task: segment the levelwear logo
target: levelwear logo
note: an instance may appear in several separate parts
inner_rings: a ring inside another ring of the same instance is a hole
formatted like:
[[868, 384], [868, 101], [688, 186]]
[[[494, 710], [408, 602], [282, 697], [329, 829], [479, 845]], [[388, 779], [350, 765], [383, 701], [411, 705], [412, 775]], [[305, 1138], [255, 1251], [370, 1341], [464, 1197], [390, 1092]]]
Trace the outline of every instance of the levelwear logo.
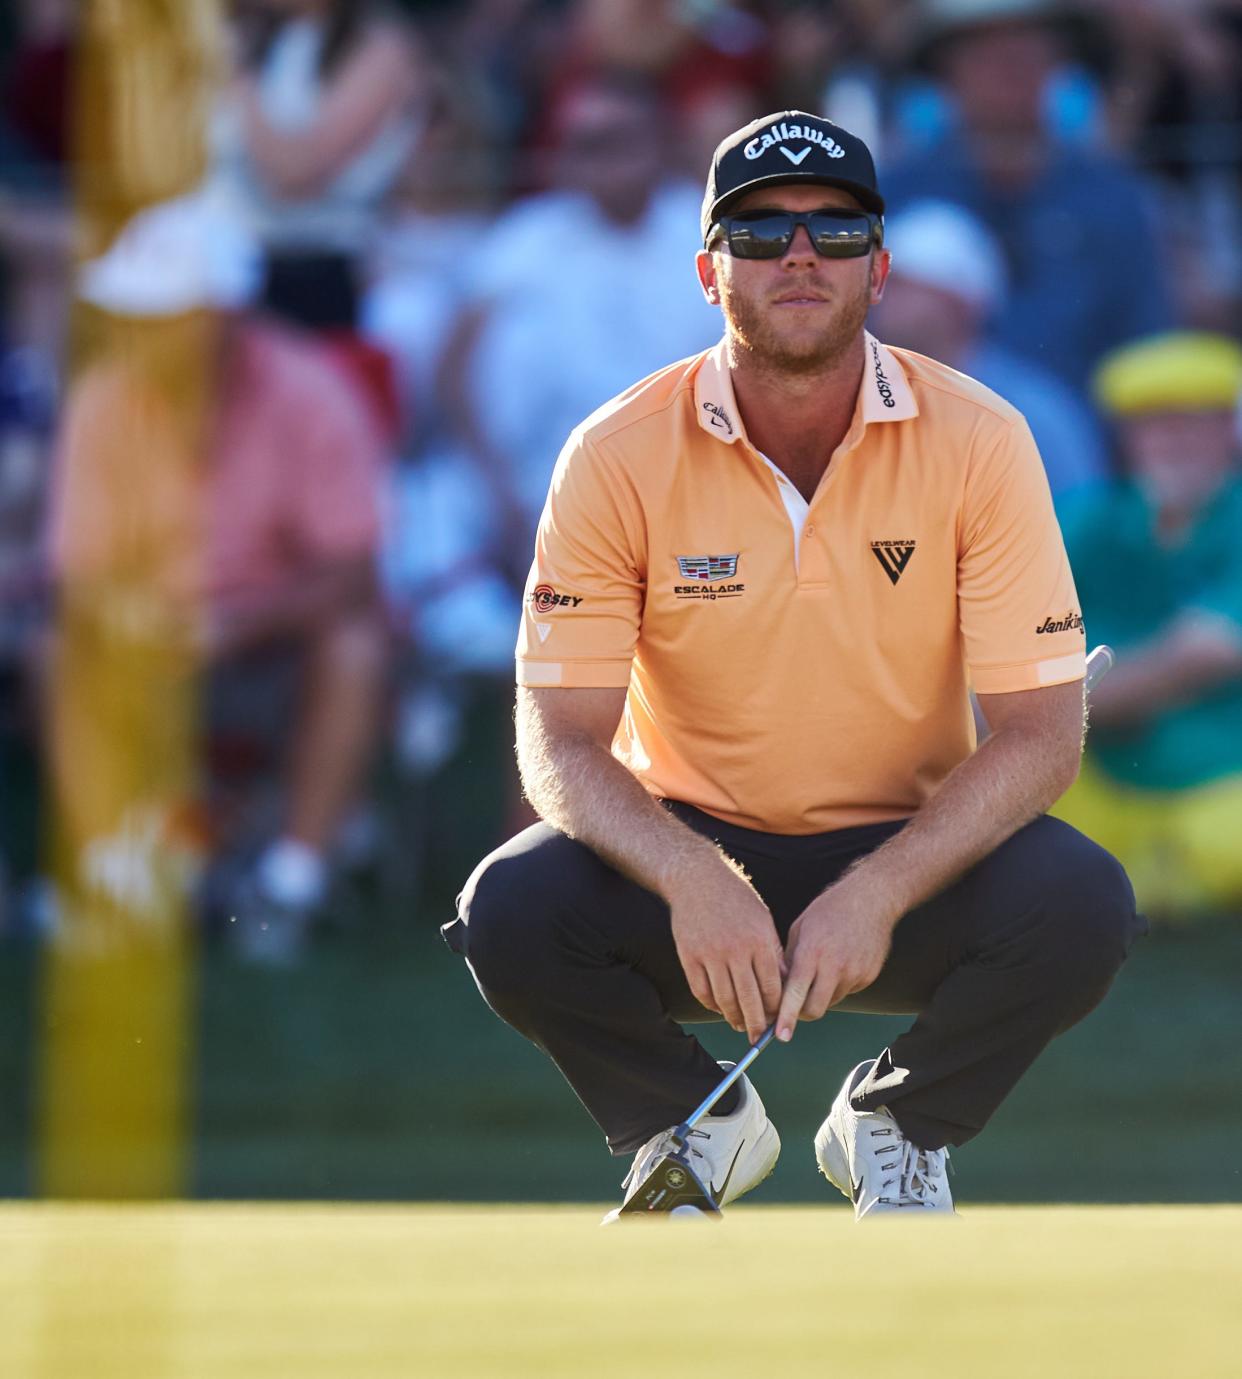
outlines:
[[540, 584], [535, 587], [530, 595], [530, 601], [536, 613], [545, 614], [558, 607], [577, 608], [582, 602], [584, 597], [560, 593], [552, 585]]
[[[744, 155], [750, 161], [760, 157], [770, 148], [777, 146], [788, 160], [796, 166], [801, 164], [811, 149], [811, 145], [820, 145], [828, 157], [838, 159], [845, 156], [845, 150], [829, 136], [816, 128], [782, 121], [768, 128], [763, 134], [752, 139], [744, 146]], [[797, 154], [785, 146], [785, 141], [805, 140], [806, 146]]]
[[726, 431], [729, 435], [733, 435], [733, 426], [728, 414], [720, 405], [710, 401], [706, 401], [702, 405], [704, 410], [710, 414], [711, 424]]
[[873, 553], [893, 585], [896, 585], [907, 566], [916, 548], [916, 542], [912, 540], [886, 540], [870, 542]]
[[1043, 624], [1035, 629], [1037, 635], [1041, 634], [1083, 629], [1083, 620], [1080, 614], [1070, 610], [1061, 619], [1046, 618]]

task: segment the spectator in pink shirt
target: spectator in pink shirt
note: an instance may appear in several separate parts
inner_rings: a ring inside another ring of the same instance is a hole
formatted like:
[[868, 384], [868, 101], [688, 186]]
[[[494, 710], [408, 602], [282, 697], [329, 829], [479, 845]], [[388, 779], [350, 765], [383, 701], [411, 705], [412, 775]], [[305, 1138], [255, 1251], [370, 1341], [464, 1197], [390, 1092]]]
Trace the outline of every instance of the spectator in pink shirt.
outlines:
[[[386, 635], [375, 575], [383, 444], [372, 416], [335, 363], [313, 342], [241, 311], [256, 276], [247, 245], [198, 198], [190, 197], [142, 212], [82, 275], [79, 295], [98, 311], [144, 323], [124, 357], [102, 357], [80, 371], [62, 417], [52, 512], [52, 562], [60, 585], [88, 589], [114, 578], [138, 543], [146, 552], [141, 569], [155, 596], [189, 613], [211, 682], [208, 703], [232, 701], [253, 729], [272, 699], [272, 684], [297, 681], [281, 834], [260, 857], [240, 902], [233, 898], [237, 940], [247, 956], [275, 961], [294, 958], [328, 881], [327, 857], [356, 792], [376, 734], [386, 667]], [[116, 499], [140, 484], [141, 504]], [[201, 437], [201, 458], [186, 454]], [[273, 732], [288, 718], [280, 707]]]

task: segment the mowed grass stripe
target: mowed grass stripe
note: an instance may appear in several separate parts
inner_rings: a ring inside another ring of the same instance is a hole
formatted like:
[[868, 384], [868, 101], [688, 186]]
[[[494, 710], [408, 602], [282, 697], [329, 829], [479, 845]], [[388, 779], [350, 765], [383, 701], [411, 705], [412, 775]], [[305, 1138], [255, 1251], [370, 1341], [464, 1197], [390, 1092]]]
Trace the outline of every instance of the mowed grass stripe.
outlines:
[[660, 1221], [601, 1231], [595, 1208], [194, 1204], [129, 1207], [11, 1204], [0, 1208], [0, 1288], [6, 1324], [0, 1330], [0, 1375], [23, 1379], [346, 1379], [544, 1379], [670, 1375], [723, 1379], [753, 1375], [984, 1379], [1165, 1379], [1171, 1374], [1230, 1379], [1242, 1374], [1242, 1206], [972, 1208], [956, 1221], [888, 1220], [859, 1228], [845, 1209], [738, 1207], [723, 1224]]

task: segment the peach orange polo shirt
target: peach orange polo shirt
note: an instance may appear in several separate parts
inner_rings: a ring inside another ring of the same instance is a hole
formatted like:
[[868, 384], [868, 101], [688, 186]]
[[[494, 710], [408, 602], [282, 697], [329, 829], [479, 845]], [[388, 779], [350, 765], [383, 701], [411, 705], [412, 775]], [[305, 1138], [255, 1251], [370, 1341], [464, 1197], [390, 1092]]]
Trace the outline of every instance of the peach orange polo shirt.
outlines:
[[975, 745], [967, 685], [990, 695], [1080, 679], [1085, 669], [1085, 636], [1071, 573], [1039, 455], [1021, 414], [975, 381], [923, 356], [885, 346], [867, 334], [865, 370], [852, 422], [809, 504], [748, 441], [735, 402], [723, 344], [648, 377], [591, 416], [570, 437], [556, 466], [540, 525], [517, 650], [518, 683], [534, 687], [627, 687], [627, 701], [612, 751], [650, 790], [751, 829], [801, 835], [911, 816]]

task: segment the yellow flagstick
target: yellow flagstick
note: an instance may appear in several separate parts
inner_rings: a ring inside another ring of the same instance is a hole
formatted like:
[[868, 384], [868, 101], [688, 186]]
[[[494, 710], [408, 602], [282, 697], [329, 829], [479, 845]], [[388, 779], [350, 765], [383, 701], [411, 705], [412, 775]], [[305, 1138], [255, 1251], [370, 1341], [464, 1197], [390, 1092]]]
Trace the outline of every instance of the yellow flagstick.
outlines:
[[[48, 660], [48, 774], [53, 807], [48, 851], [60, 906], [59, 927], [46, 961], [39, 1097], [39, 1188], [58, 1197], [144, 1198], [180, 1195], [185, 1190], [192, 957], [183, 858], [177, 853], [176, 824], [195, 786], [197, 654], [194, 645], [201, 550], [202, 444], [209, 406], [212, 340], [205, 318], [134, 320], [80, 306], [75, 310], [72, 367], [54, 523], [59, 579], [58, 613]], [[83, 257], [100, 255], [137, 210], [193, 189], [205, 172], [206, 108], [216, 70], [213, 41], [223, 19], [214, 0], [86, 0], [75, 85], [76, 212]]]

